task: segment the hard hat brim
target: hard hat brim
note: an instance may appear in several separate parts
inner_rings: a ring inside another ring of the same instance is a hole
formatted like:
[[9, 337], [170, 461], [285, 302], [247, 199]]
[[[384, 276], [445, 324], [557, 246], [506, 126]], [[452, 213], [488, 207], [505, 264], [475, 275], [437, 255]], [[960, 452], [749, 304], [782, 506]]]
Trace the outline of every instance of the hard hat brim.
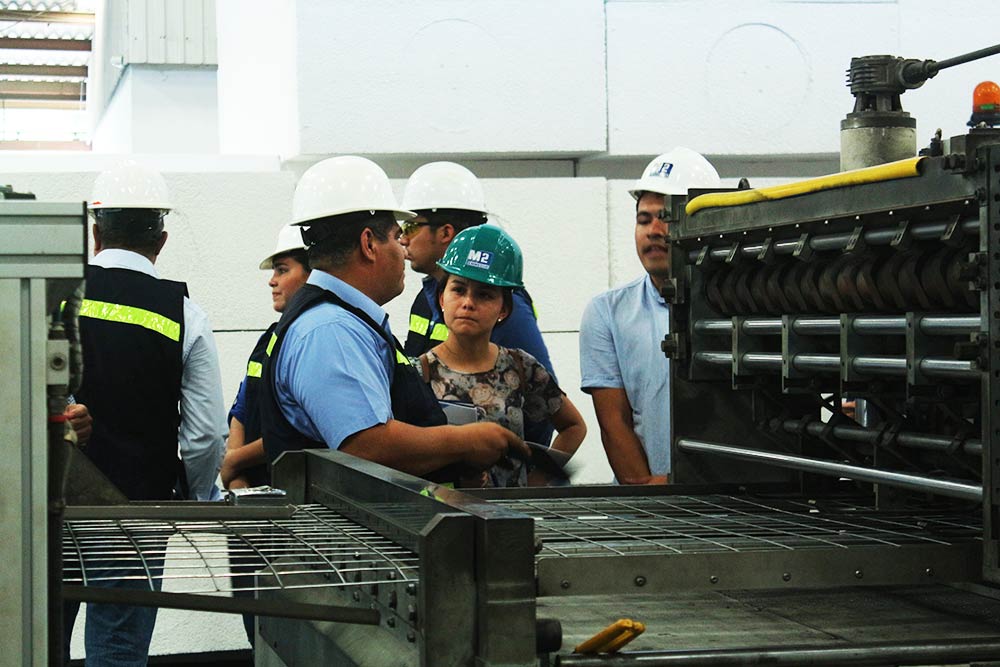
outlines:
[[261, 270], [265, 270], [272, 269], [274, 260], [278, 256], [292, 253], [298, 251], [304, 251], [308, 250], [304, 246], [298, 245], [300, 246], [294, 246], [276, 251], [267, 257], [260, 263], [259, 268]]
[[383, 211], [392, 213], [397, 221], [405, 221], [417, 217], [417, 213], [413, 211], [401, 209], [367, 209], [350, 208], [342, 210], [333, 210], [321, 216], [314, 216], [294, 218], [290, 225], [297, 226], [307, 225], [313, 221], [335, 216], [356, 213], [366, 210]]
[[132, 203], [98, 202], [100, 203], [88, 203], [87, 210], [112, 209], [143, 209], [160, 210], [168, 212], [174, 209], [168, 202], [157, 202], [152, 204], [146, 203], [139, 205]]

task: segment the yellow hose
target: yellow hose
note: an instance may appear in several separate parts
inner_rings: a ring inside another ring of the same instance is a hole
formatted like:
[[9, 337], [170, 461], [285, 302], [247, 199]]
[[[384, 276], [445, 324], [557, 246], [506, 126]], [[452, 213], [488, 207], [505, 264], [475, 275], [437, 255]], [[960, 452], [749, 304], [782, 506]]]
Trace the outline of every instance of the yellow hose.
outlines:
[[794, 196], [854, 185], [919, 176], [919, 164], [925, 157], [914, 157], [877, 166], [854, 170], [791, 183], [764, 188], [722, 193], [711, 193], [699, 196], [687, 203], [685, 211], [690, 217], [701, 210], [708, 208], [736, 206], [756, 202], [782, 199]]

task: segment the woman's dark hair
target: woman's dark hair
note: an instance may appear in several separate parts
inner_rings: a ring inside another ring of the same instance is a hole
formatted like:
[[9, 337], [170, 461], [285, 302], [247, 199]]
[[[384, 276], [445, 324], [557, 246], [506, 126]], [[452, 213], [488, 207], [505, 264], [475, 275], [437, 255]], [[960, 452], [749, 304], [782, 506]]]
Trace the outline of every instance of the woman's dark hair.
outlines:
[[[512, 296], [513, 292], [513, 288], [507, 287], [498, 287], [501, 291], [504, 306], [506, 307], [508, 313], [507, 318], [513, 313], [513, 301]], [[454, 274], [452, 274], [445, 272], [444, 277], [439, 283], [437, 289], [437, 299], [440, 304], [441, 297], [449, 280]]]
[[309, 261], [308, 251], [304, 250], [295, 250], [279, 254], [272, 261], [272, 265], [283, 259], [290, 259], [300, 264], [305, 269], [306, 273], [312, 270]]

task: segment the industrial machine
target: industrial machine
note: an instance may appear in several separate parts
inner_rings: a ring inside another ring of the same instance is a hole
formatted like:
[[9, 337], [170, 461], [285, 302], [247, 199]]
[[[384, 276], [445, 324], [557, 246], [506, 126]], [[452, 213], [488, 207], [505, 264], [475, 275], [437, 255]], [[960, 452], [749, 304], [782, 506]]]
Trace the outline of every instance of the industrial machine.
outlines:
[[58, 418], [65, 407], [70, 381], [70, 345], [61, 327], [51, 316], [61, 302], [70, 297], [82, 279], [87, 254], [85, 206], [81, 203], [35, 202], [6, 187], [0, 189], [0, 294], [3, 312], [0, 322], [0, 340], [4, 341], [5, 353], [0, 361], [0, 444], [4, 462], [0, 470], [0, 515], [4, 532], [0, 545], [0, 627], [0, 662], [7, 664], [46, 664], [48, 655], [60, 646], [58, 615], [49, 611], [59, 608], [62, 473], [64, 469], [63, 424]]
[[[868, 168], [776, 188], [699, 193], [670, 200], [673, 276], [663, 292], [673, 305], [663, 350], [672, 360], [673, 485], [647, 488], [579, 487], [457, 492], [332, 450], [287, 453], [275, 465], [273, 479], [288, 495], [226, 506], [198, 504], [69, 507], [63, 536], [66, 597], [257, 614], [257, 665], [786, 665], [954, 664], [1000, 659], [1000, 513], [1000, 134], [987, 123], [918, 156], [881, 164], [899, 143], [866, 154], [857, 138], [886, 120], [867, 116], [848, 123], [854, 160]], [[573, 649], [621, 617], [641, 622], [645, 630], [581, 653]], [[148, 590], [105, 588], [123, 573], [149, 581]], [[854, 114], [901, 112], [860, 101]]]

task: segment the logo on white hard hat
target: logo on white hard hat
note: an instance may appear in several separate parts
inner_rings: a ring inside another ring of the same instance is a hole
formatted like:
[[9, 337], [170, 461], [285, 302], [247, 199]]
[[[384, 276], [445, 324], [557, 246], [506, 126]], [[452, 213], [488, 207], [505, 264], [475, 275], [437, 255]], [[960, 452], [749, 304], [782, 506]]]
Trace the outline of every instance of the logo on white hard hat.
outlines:
[[469, 251], [465, 265], [468, 266], [481, 269], [489, 269], [493, 260], [493, 253], [488, 251], [473, 250]]
[[653, 166], [647, 174], [647, 176], [654, 177], [661, 177], [665, 178], [669, 177], [675, 164], [668, 162], [662, 162]]

